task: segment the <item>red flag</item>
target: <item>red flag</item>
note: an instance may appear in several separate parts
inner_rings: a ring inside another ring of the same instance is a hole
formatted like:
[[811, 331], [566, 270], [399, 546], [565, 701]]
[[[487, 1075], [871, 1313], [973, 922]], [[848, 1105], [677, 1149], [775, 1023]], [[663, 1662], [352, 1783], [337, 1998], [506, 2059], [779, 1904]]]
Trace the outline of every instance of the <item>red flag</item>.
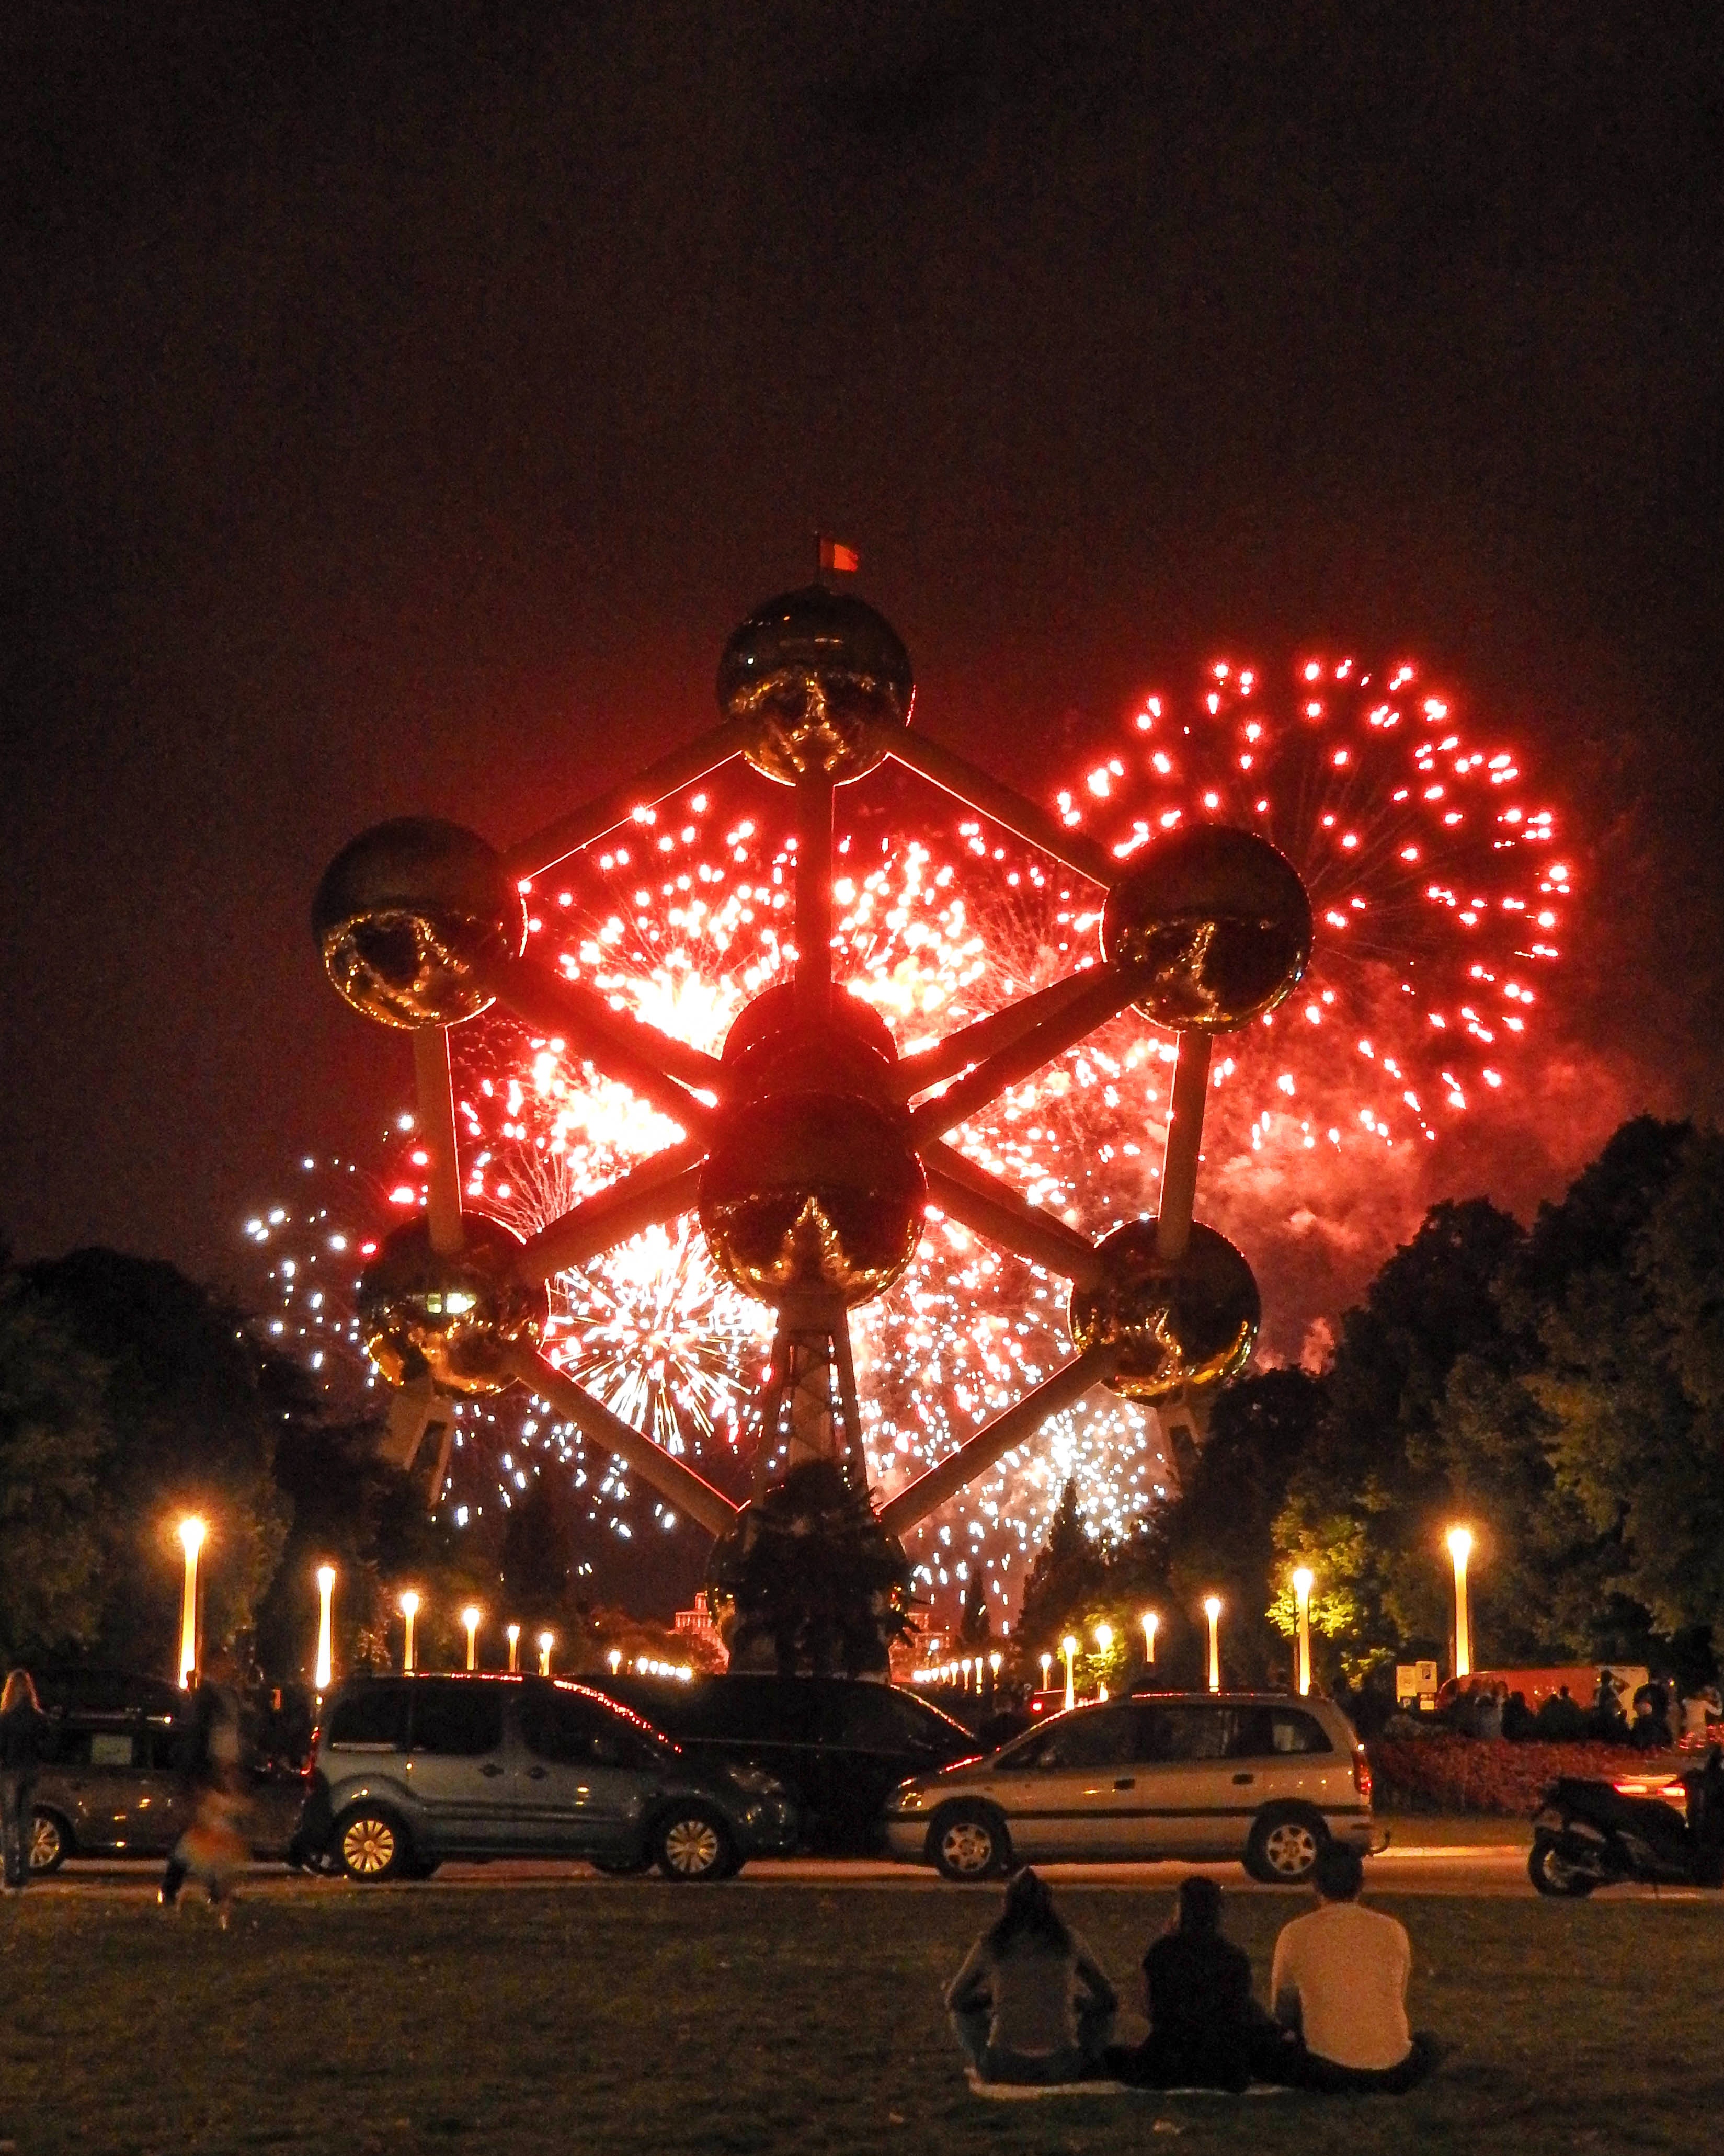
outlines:
[[822, 534], [819, 537], [819, 565], [822, 571], [854, 574], [859, 568], [859, 553], [857, 549]]

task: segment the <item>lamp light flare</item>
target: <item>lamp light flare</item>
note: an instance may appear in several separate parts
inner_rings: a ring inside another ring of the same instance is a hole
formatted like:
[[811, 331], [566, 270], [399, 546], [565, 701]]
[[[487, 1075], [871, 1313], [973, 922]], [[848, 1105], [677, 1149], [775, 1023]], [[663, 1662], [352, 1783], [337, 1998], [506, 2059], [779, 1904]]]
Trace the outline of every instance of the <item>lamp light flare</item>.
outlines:
[[552, 1675], [552, 1656], [555, 1643], [555, 1635], [549, 1630], [542, 1630], [537, 1636], [537, 1645], [539, 1656], [539, 1674], [545, 1678]]
[[1204, 1599], [1203, 1605], [1208, 1623], [1208, 1690], [1218, 1693], [1221, 1688], [1221, 1671], [1219, 1644], [1219, 1625], [1223, 1607], [1221, 1599], [1213, 1594]]
[[1145, 1611], [1141, 1620], [1144, 1635], [1147, 1665], [1152, 1667], [1156, 1661], [1156, 1643], [1159, 1623], [1158, 1614], [1153, 1611]]
[[483, 1613], [477, 1606], [469, 1605], [462, 1610], [462, 1621], [466, 1635], [466, 1667], [469, 1671], [476, 1671], [476, 1640], [478, 1630]]
[[320, 1598], [319, 1628], [314, 1673], [314, 1689], [320, 1696], [329, 1690], [333, 1678], [332, 1640], [332, 1599], [337, 1575], [335, 1568], [327, 1563], [317, 1567], [316, 1576]]
[[1309, 1696], [1311, 1679], [1309, 1620], [1310, 1597], [1314, 1584], [1314, 1575], [1309, 1568], [1300, 1567], [1291, 1574], [1296, 1603], [1296, 1689], [1301, 1697]]
[[[505, 1629], [508, 1649], [508, 1669], [511, 1673], [517, 1673], [519, 1666], [519, 1645], [522, 1630], [519, 1624], [511, 1623]], [[613, 1662], [613, 1673], [620, 1657]]]
[[198, 1585], [199, 1555], [208, 1532], [205, 1521], [192, 1515], [180, 1521], [177, 1532], [185, 1558], [178, 1676], [180, 1689], [190, 1689], [200, 1664], [198, 1617]]
[[1475, 1542], [1470, 1529], [1462, 1525], [1449, 1528], [1446, 1539], [1453, 1565], [1455, 1601], [1455, 1654], [1454, 1675], [1458, 1678], [1471, 1674], [1471, 1648], [1468, 1584], [1468, 1563]]
[[1075, 1705], [1075, 1660], [1080, 1644], [1075, 1635], [1068, 1635], [1061, 1640], [1061, 1650], [1065, 1664], [1065, 1708], [1070, 1712]]
[[408, 1590], [400, 1594], [398, 1604], [404, 1619], [403, 1674], [413, 1674], [415, 1667], [414, 1645], [416, 1616], [422, 1603], [417, 1591]]

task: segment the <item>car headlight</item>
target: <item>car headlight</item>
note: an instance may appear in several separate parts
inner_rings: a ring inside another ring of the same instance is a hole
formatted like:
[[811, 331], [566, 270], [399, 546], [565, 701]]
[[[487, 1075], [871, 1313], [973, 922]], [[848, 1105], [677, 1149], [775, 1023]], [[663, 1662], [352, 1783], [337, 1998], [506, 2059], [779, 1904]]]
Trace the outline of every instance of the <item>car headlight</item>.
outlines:
[[928, 1800], [927, 1794], [912, 1784], [900, 1788], [891, 1800], [890, 1808], [895, 1813], [918, 1812], [925, 1810]]
[[734, 1787], [747, 1795], [764, 1798], [783, 1794], [782, 1785], [771, 1774], [753, 1766], [731, 1764], [726, 1767], [728, 1778]]

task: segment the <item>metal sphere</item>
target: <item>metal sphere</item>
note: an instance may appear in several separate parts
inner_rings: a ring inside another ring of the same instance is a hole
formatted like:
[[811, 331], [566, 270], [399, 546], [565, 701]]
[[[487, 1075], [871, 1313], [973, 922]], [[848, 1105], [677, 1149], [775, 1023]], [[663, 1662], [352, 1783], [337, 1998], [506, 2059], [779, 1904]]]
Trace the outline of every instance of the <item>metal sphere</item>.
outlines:
[[1158, 1024], [1174, 1029], [1226, 1030], [1246, 1024], [1280, 1002], [1300, 980], [1312, 953], [1313, 923], [1309, 899], [1298, 873], [1280, 853], [1255, 834], [1225, 826], [1198, 824], [1154, 843], [1142, 865], [1110, 891], [1104, 913], [1101, 940], [1106, 957], [1142, 978], [1137, 1008]]
[[858, 598], [815, 585], [764, 602], [732, 635], [720, 662], [716, 693], [722, 714], [745, 731], [744, 756], [764, 776], [792, 785], [808, 771], [824, 772], [836, 783], [859, 778], [878, 766], [885, 752], [867, 738], [863, 728], [871, 724], [889, 729], [908, 726], [915, 693], [909, 654], [882, 615]]
[[469, 1214], [464, 1217], [464, 1247], [456, 1254], [434, 1251], [424, 1219], [415, 1219], [392, 1234], [360, 1279], [357, 1303], [361, 1332], [372, 1359], [390, 1383], [399, 1385], [429, 1371], [439, 1387], [468, 1395], [502, 1391], [513, 1381], [502, 1360], [506, 1347], [537, 1344], [549, 1314], [544, 1285], [517, 1281], [511, 1268], [523, 1244], [513, 1230], [485, 1216]]
[[527, 927], [521, 896], [495, 850], [461, 826], [432, 818], [405, 818], [382, 824], [351, 841], [334, 860], [320, 884], [313, 906], [313, 932], [330, 978], [340, 993], [361, 1013], [387, 1025], [410, 1029], [449, 1025], [476, 1015], [495, 999], [482, 984], [485, 968], [521, 955]]
[[782, 981], [757, 995], [738, 1014], [724, 1040], [721, 1060], [735, 1072], [741, 1092], [840, 1091], [884, 1100], [889, 1097], [892, 1069], [897, 1060], [896, 1045], [887, 1024], [873, 1008], [846, 990], [833, 988], [826, 1018], [810, 1021], [803, 1012], [793, 981]]
[[747, 1098], [726, 1114], [700, 1176], [699, 1214], [714, 1261], [726, 1278], [744, 1292], [777, 1307], [811, 1297], [857, 1306], [890, 1288], [909, 1265], [920, 1240], [926, 1194], [924, 1173], [909, 1139], [906, 1121], [853, 1095], [809, 1091]]
[[1110, 1389], [1124, 1396], [1151, 1404], [1172, 1399], [1190, 1388], [1215, 1388], [1241, 1369], [1252, 1352], [1262, 1309], [1255, 1277], [1244, 1257], [1228, 1240], [1212, 1229], [1193, 1223], [1185, 1253], [1171, 1263], [1157, 1256], [1154, 1218], [1129, 1223], [1106, 1237], [1097, 1248], [1103, 1278], [1092, 1287], [1074, 1287], [1068, 1316], [1072, 1338], [1080, 1349], [1106, 1344], [1118, 1351], [1120, 1360]]

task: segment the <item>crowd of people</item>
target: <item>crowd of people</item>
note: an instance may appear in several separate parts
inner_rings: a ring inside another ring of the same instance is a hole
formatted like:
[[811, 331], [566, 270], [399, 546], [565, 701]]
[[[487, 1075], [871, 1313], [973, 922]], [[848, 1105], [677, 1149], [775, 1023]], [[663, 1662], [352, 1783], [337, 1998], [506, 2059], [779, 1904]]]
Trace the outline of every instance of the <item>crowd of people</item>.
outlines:
[[1141, 2002], [1149, 2033], [1135, 2046], [1111, 2041], [1121, 2001], [1090, 1946], [1059, 1914], [1045, 1881], [1028, 1869], [1011, 1880], [1001, 1917], [977, 1938], [945, 1995], [953, 2031], [978, 2082], [1051, 2086], [1102, 2080], [1153, 2089], [1203, 2088], [1241, 2093], [1254, 2082], [1326, 2092], [1407, 2091], [1429, 2073], [1438, 2055], [1433, 2039], [1411, 2031], [1406, 2011], [1411, 1958], [1407, 1933], [1395, 1919], [1362, 1906], [1363, 1866], [1357, 1850], [1331, 1840], [1320, 1851], [1315, 1873], [1317, 1907], [1285, 1925], [1276, 1942], [1266, 2007], [1256, 2000], [1248, 1954], [1224, 1935], [1222, 1889], [1205, 1875], [1183, 1881], [1171, 1923], [1144, 1955]]
[[1648, 1752], [1668, 1749], [1686, 1739], [1704, 1741], [1724, 1723], [1724, 1701], [1712, 1683], [1685, 1692], [1674, 1684], [1655, 1678], [1634, 1689], [1607, 1667], [1599, 1672], [1596, 1697], [1588, 1707], [1577, 1702], [1566, 1683], [1532, 1709], [1524, 1695], [1499, 1679], [1462, 1680], [1439, 1707], [1439, 1718], [1446, 1727], [1470, 1738], [1490, 1741], [1559, 1743], [1597, 1742], [1619, 1744]]

